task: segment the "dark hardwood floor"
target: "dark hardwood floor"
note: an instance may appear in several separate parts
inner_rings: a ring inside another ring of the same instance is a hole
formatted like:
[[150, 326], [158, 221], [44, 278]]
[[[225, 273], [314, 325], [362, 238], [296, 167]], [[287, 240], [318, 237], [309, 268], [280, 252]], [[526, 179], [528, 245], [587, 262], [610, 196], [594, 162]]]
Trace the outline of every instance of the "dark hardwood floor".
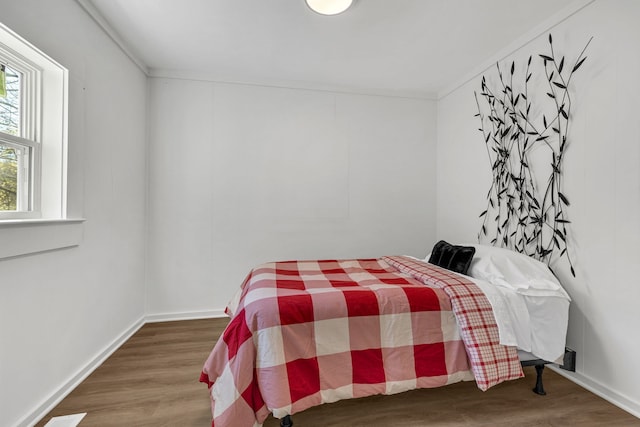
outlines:
[[[101, 426], [211, 426], [211, 415], [207, 387], [198, 381], [201, 368], [215, 341], [227, 324], [227, 319], [199, 320], [148, 324], [143, 327], [42, 420], [37, 426], [42, 426], [52, 417], [87, 411], [80, 427]], [[292, 417], [296, 427], [366, 426], [370, 427], [403, 426], [413, 427], [432, 426], [462, 427], [473, 426], [640, 426], [640, 420], [549, 370], [544, 370], [546, 396], [535, 395], [531, 390], [535, 382], [535, 369], [525, 368], [526, 378], [501, 384], [482, 393], [472, 381], [435, 389], [417, 390], [390, 396], [374, 396], [369, 398], [348, 400], [312, 408]], [[265, 422], [264, 427], [278, 427], [279, 421], [271, 417]]]

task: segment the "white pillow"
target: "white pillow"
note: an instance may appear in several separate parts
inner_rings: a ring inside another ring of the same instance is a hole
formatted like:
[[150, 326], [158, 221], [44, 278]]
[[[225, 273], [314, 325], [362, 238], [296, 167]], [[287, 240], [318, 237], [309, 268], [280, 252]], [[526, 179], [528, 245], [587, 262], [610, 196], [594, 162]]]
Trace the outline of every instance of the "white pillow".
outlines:
[[528, 295], [553, 296], [558, 296], [570, 299], [568, 295], [546, 264], [520, 253], [504, 248], [474, 244], [469, 244], [475, 247], [476, 251], [468, 272], [469, 276], [487, 281], [495, 285], [512, 289], [519, 293]]

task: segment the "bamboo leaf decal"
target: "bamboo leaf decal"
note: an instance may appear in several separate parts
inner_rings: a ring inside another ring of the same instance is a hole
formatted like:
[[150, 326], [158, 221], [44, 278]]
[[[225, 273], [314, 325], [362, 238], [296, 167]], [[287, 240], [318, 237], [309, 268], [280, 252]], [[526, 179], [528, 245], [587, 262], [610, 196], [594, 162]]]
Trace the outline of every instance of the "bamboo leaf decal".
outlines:
[[578, 62], [576, 64], [573, 68], [572, 72], [575, 72], [582, 64], [587, 58], [586, 57], [584, 58]]
[[561, 106], [559, 109], [560, 114], [565, 118], [563, 119], [567, 119], [568, 121], [568, 115], [564, 109], [564, 106]]
[[[568, 198], [562, 192], [562, 169], [568, 143], [567, 137], [571, 115], [571, 84], [573, 75], [586, 60], [585, 52], [590, 43], [590, 38], [570, 68], [566, 56], [556, 56], [553, 44], [553, 36], [548, 34], [549, 52], [538, 54], [535, 58], [540, 59], [549, 89], [539, 93], [541, 99], [537, 101], [528, 86], [533, 75], [535, 63], [533, 55], [529, 55], [521, 79], [514, 60], [508, 66], [509, 73], [504, 76], [500, 64], [496, 62], [497, 80], [490, 81], [482, 75], [480, 93], [475, 93], [480, 128], [491, 166], [492, 182], [487, 194], [487, 207], [478, 217], [483, 221], [477, 239], [513, 249], [550, 264], [555, 259], [567, 259], [571, 273], [575, 278], [575, 272], [568, 249], [570, 222], [567, 217], [567, 209], [570, 205]], [[545, 186], [538, 187], [542, 181], [535, 178], [535, 165], [529, 157], [530, 149], [536, 146], [544, 147], [550, 151], [551, 172]], [[548, 103], [551, 107], [543, 108]]]

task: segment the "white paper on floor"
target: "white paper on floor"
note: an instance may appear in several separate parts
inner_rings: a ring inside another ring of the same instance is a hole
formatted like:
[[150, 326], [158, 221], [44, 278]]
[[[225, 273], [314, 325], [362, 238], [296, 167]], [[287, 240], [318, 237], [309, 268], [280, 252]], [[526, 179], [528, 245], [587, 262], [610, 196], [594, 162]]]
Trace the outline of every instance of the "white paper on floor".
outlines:
[[80, 422], [86, 415], [86, 413], [76, 414], [68, 415], [64, 416], [54, 417], [45, 424], [45, 427], [76, 427]]

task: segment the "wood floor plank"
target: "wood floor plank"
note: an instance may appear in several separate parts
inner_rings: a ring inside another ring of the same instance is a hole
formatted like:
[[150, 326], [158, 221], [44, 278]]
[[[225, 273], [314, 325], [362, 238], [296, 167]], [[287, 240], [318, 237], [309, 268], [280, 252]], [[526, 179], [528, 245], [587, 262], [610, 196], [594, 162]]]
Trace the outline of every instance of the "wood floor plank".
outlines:
[[[42, 427], [52, 417], [87, 411], [80, 427], [165, 426], [206, 427], [211, 425], [211, 414], [207, 387], [197, 381], [205, 360], [227, 323], [226, 318], [155, 323], [145, 325], [35, 426]], [[525, 368], [526, 378], [501, 384], [482, 393], [473, 382], [459, 383], [440, 388], [417, 390], [390, 396], [380, 396], [342, 401], [313, 408], [295, 415], [293, 419], [296, 427], [335, 427], [340, 426], [384, 427], [398, 425], [405, 427], [442, 426], [450, 427], [565, 426], [569, 425], [592, 426], [640, 426], [640, 420], [546, 368], [544, 376], [547, 396], [537, 396], [531, 390], [535, 382], [535, 369]], [[278, 427], [280, 421], [270, 417], [263, 427]]]

